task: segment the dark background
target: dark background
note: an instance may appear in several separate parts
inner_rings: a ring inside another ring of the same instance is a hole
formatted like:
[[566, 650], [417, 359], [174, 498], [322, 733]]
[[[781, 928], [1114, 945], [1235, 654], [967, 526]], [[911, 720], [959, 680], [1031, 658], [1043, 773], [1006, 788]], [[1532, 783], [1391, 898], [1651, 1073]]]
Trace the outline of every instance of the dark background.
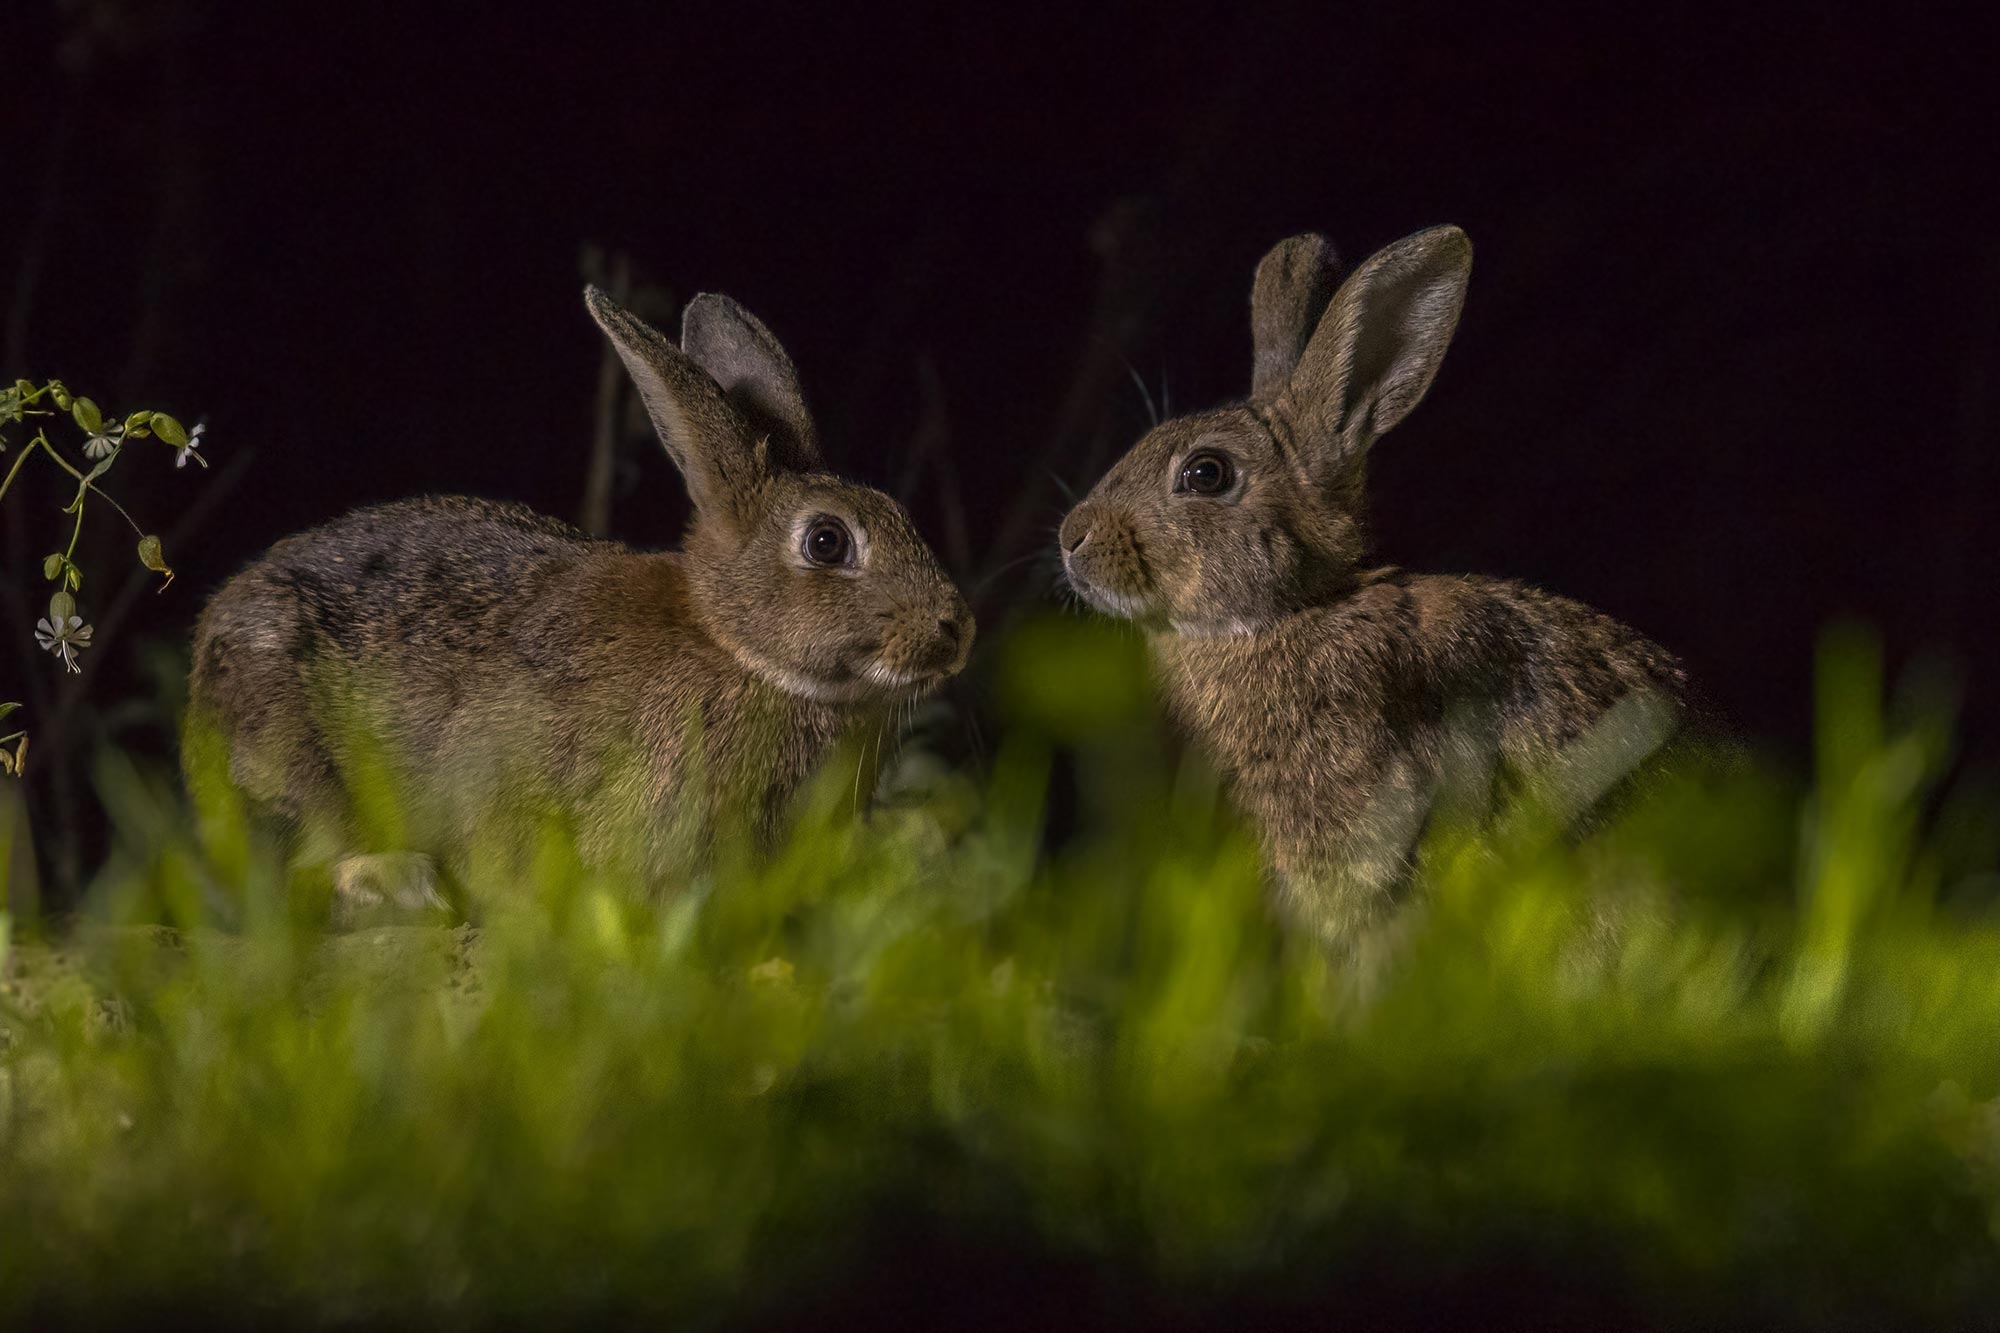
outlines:
[[[1752, 14], [1686, 20], [1488, 12], [1411, 2], [1360, 13], [1314, 3], [1116, 6], [1050, 19], [1016, 7], [552, 6], [409, 12], [167, 1], [10, 7], [0, 85], [8, 173], [0, 229], [7, 375], [61, 376], [112, 407], [157, 406], [209, 421], [210, 472], [127, 456], [116, 493], [168, 536], [180, 579], [160, 598], [119, 588], [131, 541], [108, 512], [91, 519], [104, 579], [81, 599], [101, 629], [92, 678], [62, 682], [9, 606], [2, 696], [32, 698], [41, 764], [28, 789], [39, 819], [77, 818], [80, 760], [109, 702], [143, 688], [134, 645], [184, 640], [204, 593], [275, 538], [362, 502], [438, 490], [512, 498], [575, 519], [584, 489], [602, 347], [578, 300], [586, 244], [626, 257], [660, 316], [697, 289], [729, 291], [768, 320], [799, 363], [836, 467], [903, 493], [995, 627], [1004, 609], [1050, 593], [1046, 549], [1066, 484], [1081, 490], [1147, 420], [1128, 365], [1177, 407], [1212, 404], [1247, 388], [1246, 288], [1257, 256], [1283, 234], [1324, 229], [1349, 261], [1426, 224], [1461, 223], [1478, 252], [1463, 326], [1428, 401], [1377, 450], [1373, 479], [1378, 553], [1410, 568], [1514, 574], [1599, 605], [1681, 652], [1720, 704], [1783, 752], [1805, 752], [1816, 634], [1843, 614], [1878, 625], [1895, 661], [1939, 650], [1966, 673], [1968, 753], [1998, 758], [1991, 644], [2000, 246], [1986, 201], [1994, 153], [1991, 43], [1912, 19]], [[623, 453], [612, 531], [644, 545], [673, 541], [684, 501], [665, 460], [635, 441]], [[30, 589], [67, 520], [8, 499], [4, 582]]]

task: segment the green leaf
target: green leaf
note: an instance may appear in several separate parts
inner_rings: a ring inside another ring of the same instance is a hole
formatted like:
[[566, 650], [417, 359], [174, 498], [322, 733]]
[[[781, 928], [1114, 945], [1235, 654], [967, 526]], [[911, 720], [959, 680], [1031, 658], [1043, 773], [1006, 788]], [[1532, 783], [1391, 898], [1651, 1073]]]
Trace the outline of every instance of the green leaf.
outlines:
[[146, 427], [155, 414], [147, 409], [134, 412], [128, 416], [125, 422], [125, 429], [128, 434]]
[[82, 580], [80, 568], [73, 563], [68, 563], [66, 569], [66, 581], [71, 591], [79, 591]]
[[109, 470], [117, 458], [115, 453], [98, 462], [84, 478], [84, 485], [88, 485]]
[[66, 388], [59, 383], [52, 382], [49, 387], [50, 396], [58, 408], [64, 410], [69, 410], [72, 405], [72, 398]]
[[175, 572], [165, 563], [161, 539], [156, 535], [147, 534], [138, 542], [138, 553], [141, 563], [149, 570], [163, 574], [168, 584], [172, 581]]
[[173, 417], [165, 413], [157, 412], [152, 415], [149, 423], [153, 433], [166, 443], [177, 448], [186, 445], [187, 435], [181, 424]]
[[75, 614], [75, 601], [68, 591], [59, 590], [50, 598], [49, 609], [51, 619], [59, 624]]
[[56, 579], [61, 572], [65, 563], [65, 557], [59, 553], [52, 553], [46, 557], [43, 563], [43, 571], [45, 579], [52, 580]]
[[3, 719], [22, 706], [19, 702], [0, 702], [0, 719]]
[[90, 434], [98, 434], [102, 428], [102, 416], [96, 404], [88, 397], [77, 397], [72, 404], [72, 414], [80, 427]]

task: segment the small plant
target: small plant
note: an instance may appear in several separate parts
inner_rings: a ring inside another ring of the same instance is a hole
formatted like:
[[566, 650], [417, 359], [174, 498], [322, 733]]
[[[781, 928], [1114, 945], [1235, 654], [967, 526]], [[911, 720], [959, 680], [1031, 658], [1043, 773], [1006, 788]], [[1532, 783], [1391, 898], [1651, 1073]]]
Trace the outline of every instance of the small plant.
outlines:
[[[10, 450], [7, 428], [18, 423], [35, 425], [33, 436], [17, 446], [0, 483], [0, 501], [4, 501], [26, 462], [39, 453], [76, 481], [74, 496], [61, 512], [73, 518], [66, 546], [44, 557], [42, 575], [53, 586], [46, 615], [33, 628], [37, 645], [59, 660], [67, 672], [81, 674], [78, 655], [92, 646], [93, 628], [80, 613], [76, 599], [85, 577], [75, 557], [88, 501], [94, 494], [119, 514], [138, 536], [136, 554], [141, 566], [163, 576], [162, 591], [175, 576], [165, 558], [161, 539], [144, 528], [101, 484], [132, 441], [155, 439], [172, 451], [177, 469], [191, 461], [208, 466], [200, 451], [205, 427], [199, 423], [190, 430], [170, 414], [155, 410], [138, 410], [119, 420], [108, 418], [91, 398], [73, 394], [59, 379], [38, 384], [22, 379], [0, 390], [0, 461]], [[29, 420], [67, 415], [84, 437], [77, 446], [83, 464], [71, 461], [50, 437], [47, 425]], [[0, 773], [18, 776], [23, 770], [29, 740], [25, 729], [0, 735]], [[17, 710], [20, 703], [0, 701], [0, 720]]]

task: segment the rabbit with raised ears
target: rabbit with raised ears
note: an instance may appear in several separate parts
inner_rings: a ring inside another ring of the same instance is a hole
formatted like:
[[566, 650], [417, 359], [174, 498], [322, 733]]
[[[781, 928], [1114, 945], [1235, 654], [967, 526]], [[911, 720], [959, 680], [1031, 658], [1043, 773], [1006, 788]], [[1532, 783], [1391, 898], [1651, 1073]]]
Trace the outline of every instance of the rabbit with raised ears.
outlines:
[[[686, 869], [720, 819], [738, 818], [766, 832], [800, 782], [844, 739], [885, 725], [896, 705], [935, 688], [965, 665], [974, 629], [965, 601], [893, 499], [827, 472], [791, 359], [764, 325], [726, 296], [700, 294], [686, 306], [679, 344], [591, 288], [585, 303], [623, 362], [694, 503], [681, 550], [641, 553], [515, 506], [461, 498], [427, 498], [364, 509], [277, 544], [212, 598], [195, 631], [188, 774], [200, 792], [202, 740], [231, 783], [301, 838], [304, 857], [331, 866], [339, 904], [435, 902], [436, 876], [503, 812], [567, 820], [586, 860], [629, 866], [657, 881]], [[396, 836], [363, 831], [354, 806], [358, 770], [393, 776]]]
[[1586, 750], [1634, 762], [1676, 727], [1685, 674], [1672, 656], [1621, 624], [1582, 605], [1518, 583], [1473, 576], [1421, 576], [1364, 565], [1363, 475], [1370, 446], [1412, 410], [1431, 384], [1460, 317], [1472, 256], [1465, 233], [1452, 226], [1423, 231], [1382, 249], [1336, 286], [1336, 257], [1325, 238], [1309, 234], [1279, 242], [1258, 265], [1252, 289], [1253, 375], [1248, 401], [1159, 423], [1113, 466], [1059, 528], [1067, 581], [1093, 607], [1143, 625], [1169, 711], [1206, 751], [1263, 839], [1283, 908], [1337, 942], [1353, 942], [1390, 917], [1407, 884], [1411, 850], [1426, 820], [1441, 807], [1486, 810], [1510, 785], [1560, 774]]

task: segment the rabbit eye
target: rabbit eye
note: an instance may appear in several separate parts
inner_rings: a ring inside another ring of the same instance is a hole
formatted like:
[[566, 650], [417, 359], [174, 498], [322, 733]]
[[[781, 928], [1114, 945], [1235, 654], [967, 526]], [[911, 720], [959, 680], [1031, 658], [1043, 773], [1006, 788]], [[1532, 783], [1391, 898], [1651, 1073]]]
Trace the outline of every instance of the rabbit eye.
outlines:
[[802, 543], [802, 553], [810, 564], [832, 567], [847, 563], [853, 548], [852, 538], [846, 525], [837, 519], [823, 516], [813, 521], [807, 528]]
[[1233, 483], [1235, 474], [1232, 463], [1225, 455], [1210, 451], [1202, 451], [1189, 456], [1181, 466], [1176, 487], [1177, 492], [1214, 496], [1227, 491]]

